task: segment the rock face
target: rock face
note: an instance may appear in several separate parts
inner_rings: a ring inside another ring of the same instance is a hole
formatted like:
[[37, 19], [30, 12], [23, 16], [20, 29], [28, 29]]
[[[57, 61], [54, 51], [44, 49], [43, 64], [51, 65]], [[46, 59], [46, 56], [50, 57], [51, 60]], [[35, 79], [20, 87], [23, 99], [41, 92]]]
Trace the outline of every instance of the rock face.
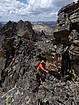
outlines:
[[60, 47], [58, 45], [60, 42], [60, 46], [63, 46], [63, 49], [67, 47], [68, 46], [69, 51], [71, 59], [72, 65], [72, 69], [74, 69], [78, 71], [79, 67], [78, 64], [79, 66], [79, 1], [76, 3], [74, 2], [68, 5], [63, 7], [59, 10], [58, 15], [57, 23], [55, 28], [54, 35], [56, 43], [56, 44], [58, 47], [56, 48]]
[[[10, 37], [14, 35], [21, 36], [22, 37], [26, 37], [24, 38], [28, 39], [32, 38], [33, 32], [31, 23], [27, 21], [25, 21], [25, 22], [21, 20], [17, 23], [9, 21], [6, 25], [5, 25], [1, 28], [1, 32], [7, 37]], [[9, 35], [10, 36], [8, 36], [8, 35]]]
[[5, 70], [10, 64], [13, 60], [13, 59], [17, 58], [14, 56], [18, 56], [18, 55], [23, 53], [23, 54], [27, 52], [29, 53], [29, 50], [31, 50], [31, 48], [34, 49], [31, 47], [35, 47], [33, 45], [32, 39], [33, 41], [33, 35], [35, 35], [33, 30], [32, 27], [31, 23], [27, 21], [25, 22], [21, 20], [18, 22], [19, 23], [9, 21], [8, 23], [3, 26], [0, 30], [1, 34], [0, 32], [0, 81], [1, 79], [1, 75], [3, 71], [4, 73], [4, 69], [7, 73], [7, 70]]

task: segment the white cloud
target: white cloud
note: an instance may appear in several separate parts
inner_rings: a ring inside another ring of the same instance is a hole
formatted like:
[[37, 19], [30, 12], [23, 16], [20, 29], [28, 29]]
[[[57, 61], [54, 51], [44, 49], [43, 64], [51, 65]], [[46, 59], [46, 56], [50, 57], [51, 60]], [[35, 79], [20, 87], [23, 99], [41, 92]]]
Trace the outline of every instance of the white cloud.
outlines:
[[24, 19], [28, 20], [26, 19], [31, 20], [40, 20], [38, 19], [46, 20], [44, 19], [49, 20], [56, 19], [57, 13], [57, 12], [59, 9], [61, 7], [68, 4], [69, 3], [73, 2], [74, 1], [76, 2], [77, 0], [28, 0], [28, 4], [23, 4], [25, 3], [18, 1], [20, 0], [1, 0], [0, 3], [0, 19], [4, 19], [4, 21], [7, 20], [12, 20], [10, 19], [15, 20], [23, 19], [26, 20]]
[[13, 10], [14, 11], [19, 10], [17, 9], [21, 7], [25, 4], [18, 2], [20, 1], [12, 0], [3, 0], [1, 1], [0, 2], [0, 13], [2, 13], [2, 15], [5, 15], [3, 16], [11, 14]]

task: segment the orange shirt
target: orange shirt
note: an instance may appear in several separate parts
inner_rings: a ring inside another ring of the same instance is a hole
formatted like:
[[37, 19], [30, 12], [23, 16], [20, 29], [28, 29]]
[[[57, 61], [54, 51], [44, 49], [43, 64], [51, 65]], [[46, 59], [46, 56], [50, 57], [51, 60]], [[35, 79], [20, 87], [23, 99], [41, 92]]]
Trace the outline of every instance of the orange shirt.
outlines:
[[37, 65], [37, 69], [40, 70], [44, 69], [44, 68], [46, 64], [44, 62], [43, 65], [40, 61]]

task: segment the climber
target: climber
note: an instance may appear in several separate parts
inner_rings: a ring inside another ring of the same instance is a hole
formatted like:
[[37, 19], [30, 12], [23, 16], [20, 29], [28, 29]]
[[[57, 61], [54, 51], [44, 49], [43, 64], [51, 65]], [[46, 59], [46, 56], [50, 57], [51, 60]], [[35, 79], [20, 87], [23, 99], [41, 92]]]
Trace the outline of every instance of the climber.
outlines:
[[37, 80], [39, 83], [39, 85], [41, 81], [44, 82], [46, 78], [46, 74], [49, 72], [45, 69], [46, 63], [43, 59], [40, 63], [39, 61], [37, 65], [36, 64], [37, 68], [37, 75], [36, 76]]
[[49, 72], [44, 69], [46, 65], [45, 61], [43, 59], [40, 63], [39, 61], [37, 65], [37, 70], [39, 70], [43, 71], [47, 73], [47, 72]]

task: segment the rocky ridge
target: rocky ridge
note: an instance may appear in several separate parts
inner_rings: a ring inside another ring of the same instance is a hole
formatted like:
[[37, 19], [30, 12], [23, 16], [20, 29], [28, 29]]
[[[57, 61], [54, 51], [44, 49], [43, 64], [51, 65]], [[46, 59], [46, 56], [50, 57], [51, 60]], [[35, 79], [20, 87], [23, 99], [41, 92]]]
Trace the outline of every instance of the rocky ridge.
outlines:
[[[1, 88], [0, 89], [0, 96], [3, 97], [3, 98], [0, 98], [0, 102], [2, 105], [7, 104], [11, 104], [11, 102], [7, 102], [6, 103], [6, 99], [8, 101], [9, 97], [8, 98], [8, 93], [11, 93], [15, 95], [16, 89], [15, 86], [16, 87], [22, 85], [22, 83], [26, 85], [24, 86], [23, 86], [28, 92], [28, 94], [31, 94], [29, 93], [30, 91], [33, 95], [34, 94], [33, 91], [37, 91], [36, 90], [34, 90], [38, 88], [38, 84], [36, 78], [36, 74], [35, 69], [37, 69], [33, 66], [35, 66], [37, 62], [37, 58], [36, 58], [35, 54], [39, 48], [43, 49], [44, 47], [47, 49], [44, 49], [49, 51], [49, 47], [45, 47], [49, 44], [51, 49], [52, 47], [52, 45], [50, 40], [46, 39], [46, 35], [44, 33], [38, 32], [40, 33], [35, 33], [35, 32], [32, 28], [32, 27], [31, 23], [27, 21], [25, 22], [21, 20], [18, 23], [9, 21], [8, 23], [3, 26], [0, 30], [1, 34], [0, 32], [0, 84]], [[15, 102], [14, 100], [13, 104], [18, 104], [18, 101]], [[20, 88], [18, 87], [17, 89], [21, 89], [21, 86]], [[4, 97], [7, 97], [8, 99], [5, 98], [5, 100]], [[19, 101], [19, 97], [17, 97], [17, 98]], [[22, 97], [22, 96], [20, 97], [21, 99]], [[24, 96], [25, 97], [26, 93]], [[34, 83], [34, 87], [33, 85]], [[12, 97], [14, 97], [13, 95]], [[20, 90], [17, 90], [18, 91]], [[27, 96], [28, 98], [28, 95]], [[10, 97], [11, 99], [11, 96]]]

